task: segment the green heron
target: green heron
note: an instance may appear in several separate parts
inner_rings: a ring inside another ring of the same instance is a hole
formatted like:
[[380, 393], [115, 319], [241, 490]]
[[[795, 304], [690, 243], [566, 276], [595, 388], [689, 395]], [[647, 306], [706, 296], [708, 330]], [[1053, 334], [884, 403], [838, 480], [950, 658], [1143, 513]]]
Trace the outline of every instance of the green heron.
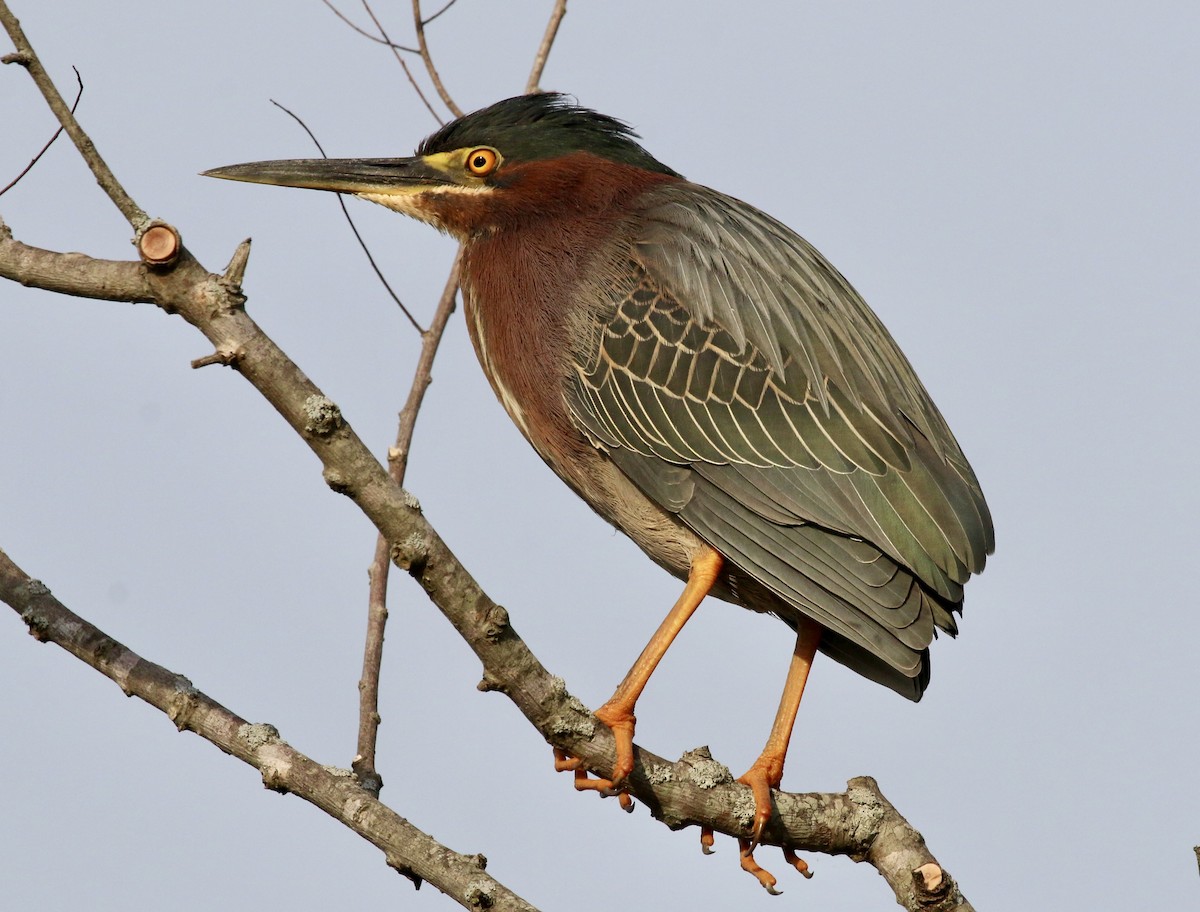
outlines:
[[[977, 479], [946, 423], [895, 342], [848, 281], [802, 238], [755, 207], [688, 180], [650, 155], [627, 125], [550, 93], [510, 98], [451, 122], [426, 139], [412, 158], [274, 161], [237, 165], [205, 172], [220, 178], [350, 193], [429, 223], [461, 241], [463, 305], [473, 345], [497, 398], [537, 453], [595, 511], [634, 540], [652, 560], [686, 583], [685, 591], [597, 717], [615, 734], [616, 762], [608, 780], [590, 780], [578, 769], [576, 786], [618, 792], [634, 767], [634, 707], [657, 663], [706, 594], [782, 619], [797, 636], [778, 712], [761, 756], [739, 780], [752, 789], [756, 810], [750, 838], [741, 840], [742, 865], [771, 890], [775, 882], [751, 856], [772, 813], [770, 790], [779, 785], [795, 716], [816, 650], [915, 701], [929, 682], [929, 645], [938, 628], [955, 635], [966, 579], [982, 569], [995, 544], [991, 519]], [[559, 769], [579, 766], [559, 754]]]

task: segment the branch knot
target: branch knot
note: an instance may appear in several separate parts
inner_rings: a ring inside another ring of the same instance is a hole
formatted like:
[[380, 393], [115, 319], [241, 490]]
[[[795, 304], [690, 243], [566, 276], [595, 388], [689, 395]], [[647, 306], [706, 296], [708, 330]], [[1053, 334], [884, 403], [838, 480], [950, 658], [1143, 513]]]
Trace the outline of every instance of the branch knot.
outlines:
[[312, 394], [305, 399], [302, 406], [306, 419], [305, 432], [318, 437], [327, 437], [343, 427], [344, 423], [340, 409], [337, 405], [325, 396], [317, 394]]

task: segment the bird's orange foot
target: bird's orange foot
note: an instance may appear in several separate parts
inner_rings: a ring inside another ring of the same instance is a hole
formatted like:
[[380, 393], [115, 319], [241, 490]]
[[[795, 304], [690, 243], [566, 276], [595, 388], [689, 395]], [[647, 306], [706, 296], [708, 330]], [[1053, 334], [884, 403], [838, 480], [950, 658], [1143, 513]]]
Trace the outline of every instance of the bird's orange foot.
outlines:
[[636, 722], [635, 714], [629, 709], [609, 701], [595, 711], [595, 716], [612, 731], [615, 740], [616, 758], [610, 780], [614, 787], [620, 787], [632, 772], [634, 765], [633, 738]]
[[582, 766], [582, 760], [570, 756], [563, 750], [554, 747], [555, 767], [556, 772], [573, 771], [575, 789], [581, 791], [596, 791], [602, 797], [618, 797], [621, 808], [627, 812], [632, 812], [634, 806], [632, 798], [627, 792], [623, 791], [609, 779], [591, 778]]
[[783, 765], [782, 758], [764, 753], [755, 762], [747, 772], [738, 778], [738, 782], [752, 788], [755, 806], [755, 812], [750, 840], [748, 842], [748, 849], [751, 854], [760, 842], [764, 831], [772, 813], [771, 789], [777, 788], [782, 779]]
[[[754, 860], [754, 852], [760, 843], [766, 826], [772, 815], [771, 789], [777, 788], [781, 781], [783, 768], [783, 758], [765, 752], [738, 781], [752, 789], [755, 805], [755, 812], [750, 839], [739, 838], [740, 862], [742, 869], [753, 875], [772, 896], [782, 892], [776, 889], [777, 879]], [[792, 849], [784, 847], [783, 852], [786, 861], [807, 879], [812, 876], [807, 863], [798, 857]], [[702, 830], [702, 848], [707, 854], [711, 852], [712, 838], [711, 831]]]
[[[772, 874], [761, 867], [754, 858], [753, 849], [749, 840], [745, 838], [739, 838], [739, 861], [743, 870], [753, 875], [768, 892], [773, 895], [779, 895], [783, 892], [776, 889], [777, 880]], [[813, 876], [806, 862], [797, 856], [792, 849], [786, 847], [782, 849], [785, 860], [808, 880]]]
[[554, 748], [555, 771], [573, 771], [575, 789], [582, 791], [596, 791], [603, 797], [617, 796], [622, 809], [628, 812], [633, 810], [633, 799], [624, 789], [624, 783], [634, 768], [633, 736], [637, 719], [630, 709], [610, 701], [595, 712], [596, 717], [612, 731], [615, 740], [616, 758], [610, 779], [590, 778], [580, 759], [571, 757], [562, 749]]
[[[739, 838], [739, 859], [742, 869], [753, 875], [767, 891], [773, 895], [779, 895], [783, 892], [776, 889], [777, 879], [755, 861], [749, 839]], [[784, 847], [782, 851], [786, 861], [807, 879], [813, 876], [806, 862], [797, 856], [791, 848]], [[701, 826], [701, 851], [707, 855], [714, 854], [714, 833], [711, 827]]]

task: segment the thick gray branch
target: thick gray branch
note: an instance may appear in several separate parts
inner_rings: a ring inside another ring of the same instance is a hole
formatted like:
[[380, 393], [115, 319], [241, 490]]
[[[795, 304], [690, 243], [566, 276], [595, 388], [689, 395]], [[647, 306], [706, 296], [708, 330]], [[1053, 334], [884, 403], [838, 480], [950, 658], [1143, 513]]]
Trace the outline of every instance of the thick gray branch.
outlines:
[[0, 277], [28, 286], [75, 296], [127, 302], [152, 302], [153, 295], [146, 283], [146, 267], [139, 262], [105, 260], [92, 258], [80, 253], [58, 253], [27, 245], [13, 239], [10, 230], [0, 221]]
[[113, 680], [128, 695], [137, 697], [166, 713], [179, 730], [193, 731], [231, 755], [260, 770], [265, 786], [279, 792], [296, 794], [346, 825], [383, 851], [389, 865], [419, 883], [425, 879], [466, 908], [537, 912], [533, 907], [485, 872], [486, 860], [482, 855], [463, 856], [441, 845], [359, 787], [353, 774], [322, 766], [282, 740], [273, 726], [249, 723], [192, 686], [189, 680], [141, 657], [62, 605], [41, 582], [30, 578], [0, 550], [0, 598], [19, 613], [36, 639], [55, 643]]

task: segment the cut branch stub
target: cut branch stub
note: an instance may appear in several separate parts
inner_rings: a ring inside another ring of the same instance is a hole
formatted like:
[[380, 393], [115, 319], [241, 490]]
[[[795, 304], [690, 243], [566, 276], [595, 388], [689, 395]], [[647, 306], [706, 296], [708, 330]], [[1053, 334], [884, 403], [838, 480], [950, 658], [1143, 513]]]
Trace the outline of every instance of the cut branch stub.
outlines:
[[160, 268], [169, 266], [175, 262], [182, 248], [181, 238], [177, 230], [172, 226], [160, 221], [153, 221], [137, 236], [136, 245], [141, 259], [150, 266]]

